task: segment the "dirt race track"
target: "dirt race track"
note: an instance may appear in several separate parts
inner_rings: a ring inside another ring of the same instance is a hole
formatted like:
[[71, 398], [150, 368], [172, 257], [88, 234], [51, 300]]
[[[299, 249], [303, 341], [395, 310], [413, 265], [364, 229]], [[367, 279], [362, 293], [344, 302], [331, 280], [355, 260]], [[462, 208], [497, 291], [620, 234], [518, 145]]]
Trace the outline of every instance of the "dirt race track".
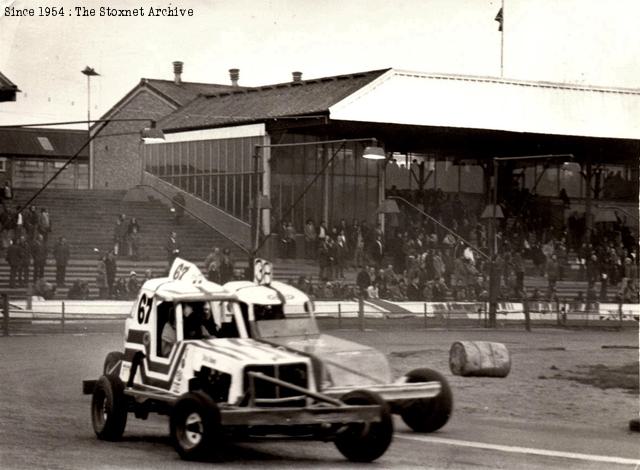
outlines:
[[[454, 395], [454, 415], [445, 428], [431, 435], [411, 433], [400, 421], [396, 422], [396, 437], [387, 453], [369, 468], [633, 468], [640, 460], [638, 434], [628, 432], [628, 421], [638, 415], [638, 330], [631, 328], [621, 331], [569, 331], [557, 329], [541, 329], [528, 333], [518, 330], [471, 330], [449, 331], [393, 328], [389, 330], [333, 330], [328, 333], [375, 346], [387, 353], [395, 372], [399, 374], [418, 367], [431, 367], [441, 372], [449, 379]], [[147, 422], [130, 418], [123, 443], [98, 442], [92, 431], [89, 410], [90, 398], [81, 394], [81, 380], [98, 376], [106, 352], [122, 348], [120, 328], [116, 325], [111, 332], [96, 333], [90, 325], [84, 333], [28, 335], [0, 338], [0, 469], [25, 468], [81, 469], [94, 468], [206, 468], [206, 464], [181, 462], [169, 444], [166, 418], [152, 416]], [[225, 467], [260, 468], [264, 467], [329, 468], [359, 466], [347, 463], [331, 444], [279, 442], [230, 446], [224, 462], [214, 464]], [[484, 340], [504, 343], [511, 353], [512, 371], [506, 378], [464, 378], [451, 375], [448, 365], [449, 347], [457, 340]], [[621, 371], [624, 376], [609, 380], [612, 374], [603, 372]], [[612, 385], [628, 388], [601, 388]]]

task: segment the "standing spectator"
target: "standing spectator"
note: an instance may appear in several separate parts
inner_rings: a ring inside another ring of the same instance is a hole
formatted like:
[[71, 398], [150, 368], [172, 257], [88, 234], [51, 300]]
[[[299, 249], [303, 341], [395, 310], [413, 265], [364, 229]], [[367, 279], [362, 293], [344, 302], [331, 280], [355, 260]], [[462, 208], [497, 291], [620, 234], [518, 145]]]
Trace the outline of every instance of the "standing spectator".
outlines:
[[524, 289], [524, 275], [525, 271], [524, 262], [520, 251], [516, 251], [513, 255], [512, 260], [513, 270], [515, 274], [516, 280], [516, 286], [517, 292], [522, 292]]
[[181, 225], [184, 214], [186, 203], [184, 196], [181, 192], [177, 192], [175, 196], [172, 199], [173, 204], [172, 211], [174, 214], [174, 223], [177, 225]]
[[365, 246], [363, 233], [359, 225], [355, 225], [353, 232], [354, 246], [353, 245], [354, 256], [353, 260], [355, 268], [359, 268], [365, 265], [365, 259], [364, 246]]
[[169, 236], [167, 242], [165, 246], [169, 268], [170, 269], [173, 262], [180, 252], [180, 248], [178, 243], [177, 234], [175, 231], [172, 231]]
[[139, 237], [140, 227], [138, 222], [136, 218], [132, 217], [128, 224], [126, 237], [127, 251], [128, 256], [133, 260], [139, 260]]
[[323, 220], [318, 228], [317, 240], [318, 248], [319, 249], [321, 244], [323, 243], [328, 235], [328, 230], [326, 224], [327, 223]]
[[371, 250], [372, 258], [375, 264], [378, 268], [382, 266], [384, 255], [384, 247], [382, 239], [382, 235], [378, 234], [375, 239], [371, 246]]
[[123, 252], [124, 252], [124, 245], [126, 237], [127, 230], [127, 226], [125, 224], [126, 214], [121, 214], [117, 219], [114, 228], [113, 234], [113, 238], [114, 242], [113, 251], [116, 256]]
[[373, 281], [369, 274], [369, 266], [362, 266], [361, 270], [358, 273], [356, 279], [356, 283], [358, 290], [359, 297], [366, 297], [366, 291], [368, 287]]
[[26, 286], [29, 282], [30, 275], [29, 273], [31, 261], [31, 253], [30, 246], [26, 239], [25, 235], [21, 235], [18, 242], [19, 243], [22, 251], [20, 270], [18, 272], [18, 280], [21, 286]]
[[4, 206], [0, 206], [0, 216], [1, 242], [0, 249], [4, 250], [8, 248], [13, 241], [15, 232], [15, 219], [12, 212], [10, 208], [5, 208]]
[[115, 294], [115, 290], [114, 289], [117, 271], [117, 264], [115, 255], [112, 249], [107, 254], [104, 261], [106, 269], [106, 278], [108, 289], [108, 294], [109, 298], [113, 298]]
[[[96, 284], [98, 288], [99, 292], [98, 297], [101, 299], [106, 299], [108, 296], [107, 267], [106, 269], [106, 255], [104, 255], [99, 258], [96, 270]], [[74, 285], [71, 290], [74, 290], [75, 284]]]
[[220, 284], [223, 284], [232, 280], [233, 280], [234, 265], [230, 255], [230, 250], [226, 247], [222, 252], [220, 267]]
[[38, 215], [36, 206], [31, 205], [24, 215], [24, 228], [26, 232], [27, 240], [30, 243], [34, 238], [38, 228], [38, 221], [39, 217]]
[[2, 204], [6, 206], [7, 202], [13, 199], [13, 190], [9, 181], [5, 179], [4, 185], [1, 192], [0, 193], [2, 196]]
[[600, 271], [598, 258], [596, 254], [591, 254], [590, 258], [587, 261], [586, 266], [587, 280], [589, 289], [593, 287], [598, 280], [600, 276]]
[[559, 264], [557, 260], [557, 256], [553, 253], [547, 263], [546, 269], [546, 273], [548, 284], [548, 292], [550, 293], [556, 290], [556, 286], [559, 276]]
[[[20, 243], [15, 243], [10, 239], [10, 243], [7, 249], [6, 258], [10, 268], [10, 288], [16, 287], [15, 281], [17, 276], [22, 271], [23, 258], [26, 254], [23, 248]], [[20, 284], [21, 282], [20, 277], [18, 280]]]
[[204, 265], [207, 279], [211, 282], [221, 284], [221, 270], [222, 256], [219, 247], [213, 247], [212, 251], [208, 254], [204, 261]]
[[329, 239], [325, 236], [319, 243], [318, 255], [319, 273], [319, 277], [321, 281], [325, 281], [330, 278], [331, 254], [331, 247], [329, 243]]
[[34, 271], [34, 281], [44, 278], [44, 269], [46, 264], [47, 256], [47, 249], [44, 243], [42, 235], [38, 233], [32, 243], [31, 248], [31, 255], [33, 259]]
[[344, 279], [344, 270], [348, 253], [346, 236], [342, 229], [336, 238], [335, 247], [335, 279]]
[[61, 236], [54, 247], [53, 254], [55, 259], [56, 265], [56, 283], [57, 287], [61, 287], [65, 285], [66, 271], [67, 266], [70, 256], [70, 250], [69, 245], [66, 238]]
[[316, 246], [318, 234], [317, 234], [315, 225], [312, 219], [308, 219], [305, 225], [304, 231], [305, 251], [305, 257], [308, 259], [314, 259], [316, 256]]
[[51, 220], [50, 215], [47, 209], [43, 207], [40, 212], [38, 223], [38, 232], [43, 236], [43, 242], [46, 248], [48, 245], [48, 236], [52, 229]]

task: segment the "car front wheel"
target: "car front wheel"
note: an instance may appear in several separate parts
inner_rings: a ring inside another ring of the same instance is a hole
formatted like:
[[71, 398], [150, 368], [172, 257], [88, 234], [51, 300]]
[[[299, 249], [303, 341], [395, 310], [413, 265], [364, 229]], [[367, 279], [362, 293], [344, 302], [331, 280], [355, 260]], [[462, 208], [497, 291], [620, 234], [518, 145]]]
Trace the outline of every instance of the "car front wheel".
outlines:
[[433, 432], [443, 427], [448, 421], [452, 413], [453, 405], [453, 397], [449, 384], [443, 375], [435, 371], [427, 368], [413, 370], [407, 374], [406, 378], [408, 383], [428, 382], [436, 381], [440, 383], [441, 387], [440, 393], [436, 397], [410, 400], [402, 404], [400, 413], [403, 420], [413, 431], [426, 433]]
[[221, 427], [219, 410], [215, 402], [203, 392], [191, 392], [184, 395], [176, 404], [170, 418], [170, 432], [175, 449], [183, 460], [201, 460], [212, 456], [216, 448], [220, 448]]
[[380, 421], [372, 423], [351, 423], [335, 437], [335, 444], [338, 449], [348, 460], [358, 462], [371, 462], [384, 454], [391, 443], [393, 435], [393, 427], [392, 416], [387, 403], [377, 394], [366, 390], [355, 390], [344, 395], [341, 399], [346, 405], [380, 405]]

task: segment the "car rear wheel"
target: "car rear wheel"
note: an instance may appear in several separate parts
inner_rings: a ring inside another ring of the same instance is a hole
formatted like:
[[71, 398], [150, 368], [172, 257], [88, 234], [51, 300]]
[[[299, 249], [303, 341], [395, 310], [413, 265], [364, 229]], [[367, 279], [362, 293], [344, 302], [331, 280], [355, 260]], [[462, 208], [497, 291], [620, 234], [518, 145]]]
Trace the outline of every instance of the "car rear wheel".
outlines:
[[429, 382], [436, 381], [440, 383], [441, 387], [441, 391], [436, 397], [410, 400], [402, 404], [400, 413], [403, 420], [413, 431], [426, 433], [433, 432], [443, 427], [448, 421], [452, 413], [453, 405], [453, 397], [449, 384], [443, 375], [433, 370], [426, 368], [412, 370], [406, 377], [408, 383]]
[[335, 437], [335, 444], [338, 449], [348, 460], [358, 462], [370, 462], [383, 455], [391, 443], [393, 435], [393, 427], [392, 416], [386, 402], [376, 393], [364, 390], [355, 390], [344, 395], [341, 399], [347, 405], [380, 405], [380, 421], [372, 423], [356, 423], [350, 424]]
[[212, 456], [220, 445], [220, 439], [222, 435], [220, 420], [220, 412], [215, 402], [203, 392], [191, 392], [184, 395], [176, 404], [170, 417], [170, 432], [175, 449], [183, 460], [201, 460]]
[[94, 388], [92, 399], [92, 422], [95, 433], [99, 439], [111, 441], [115, 441], [121, 438], [126, 426], [128, 407], [127, 399], [123, 392], [124, 387], [120, 379], [116, 377], [103, 375], [98, 380]]

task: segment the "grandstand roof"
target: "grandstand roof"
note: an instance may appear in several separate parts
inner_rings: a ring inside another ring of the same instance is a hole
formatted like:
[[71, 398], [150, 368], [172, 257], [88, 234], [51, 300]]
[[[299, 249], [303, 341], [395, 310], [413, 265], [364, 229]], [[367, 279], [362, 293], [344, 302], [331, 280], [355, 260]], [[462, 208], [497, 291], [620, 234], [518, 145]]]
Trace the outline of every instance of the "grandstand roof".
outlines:
[[[18, 128], [4, 129], [0, 128], [0, 155], [16, 157], [62, 157], [67, 158], [74, 155], [88, 140], [87, 131], [83, 131], [64, 129]], [[78, 154], [81, 158], [89, 156], [88, 145]]]
[[233, 88], [198, 97], [162, 120], [159, 125], [167, 132], [195, 130], [295, 116], [324, 115], [335, 121], [367, 122], [419, 126], [478, 129], [558, 135], [630, 139], [640, 139], [640, 89], [627, 89], [456, 75], [415, 72], [391, 69], [373, 71], [244, 89]]
[[232, 124], [256, 122], [274, 118], [320, 114], [326, 114], [330, 107], [356, 92], [389, 70], [389, 69], [380, 70], [291, 82], [251, 88], [240, 89], [234, 88], [200, 97], [162, 120], [159, 125], [163, 130], [176, 131], [198, 129]]
[[632, 139], [640, 139], [640, 89], [620, 89], [545, 82], [537, 82], [480, 77], [412, 72], [393, 69], [329, 108], [331, 120], [389, 123], [412, 125], [480, 129], [547, 134]]

